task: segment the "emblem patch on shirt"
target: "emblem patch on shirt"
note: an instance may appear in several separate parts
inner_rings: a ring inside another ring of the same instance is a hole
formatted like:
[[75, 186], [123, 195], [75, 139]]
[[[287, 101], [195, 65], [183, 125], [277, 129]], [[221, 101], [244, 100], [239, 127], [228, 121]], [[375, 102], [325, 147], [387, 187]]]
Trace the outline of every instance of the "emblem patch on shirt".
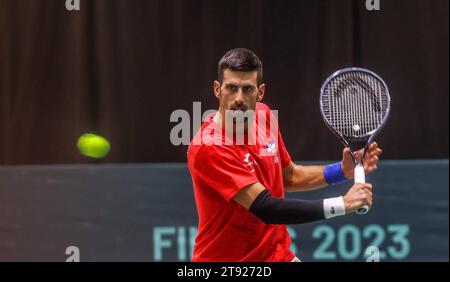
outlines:
[[266, 145], [266, 150], [270, 153], [274, 155], [275, 153], [276, 155], [277, 148], [276, 144], [274, 140], [270, 140]]
[[277, 146], [275, 141], [274, 140], [270, 140], [266, 145], [265, 148], [269, 154], [270, 155], [274, 156], [274, 164], [278, 163], [279, 162], [279, 158], [277, 154]]

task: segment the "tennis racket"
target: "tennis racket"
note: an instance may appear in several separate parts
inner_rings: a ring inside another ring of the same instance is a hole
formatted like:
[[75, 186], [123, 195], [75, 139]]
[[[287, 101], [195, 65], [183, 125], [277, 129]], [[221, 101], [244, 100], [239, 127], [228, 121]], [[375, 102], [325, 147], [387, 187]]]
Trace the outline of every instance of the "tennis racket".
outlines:
[[[390, 98], [388, 88], [386, 84], [381, 77], [371, 71], [361, 68], [345, 68], [334, 73], [326, 79], [321, 88], [320, 99], [320, 107], [322, 116], [327, 126], [339, 139], [345, 146], [350, 148], [350, 153], [355, 164], [354, 177], [355, 183], [365, 183], [365, 174], [363, 164], [363, 160], [368, 146], [378, 134], [385, 124], [389, 115], [390, 107]], [[363, 153], [360, 161], [356, 160], [354, 152], [364, 148]], [[369, 206], [364, 206], [355, 211], [359, 214], [364, 214], [368, 212]]]

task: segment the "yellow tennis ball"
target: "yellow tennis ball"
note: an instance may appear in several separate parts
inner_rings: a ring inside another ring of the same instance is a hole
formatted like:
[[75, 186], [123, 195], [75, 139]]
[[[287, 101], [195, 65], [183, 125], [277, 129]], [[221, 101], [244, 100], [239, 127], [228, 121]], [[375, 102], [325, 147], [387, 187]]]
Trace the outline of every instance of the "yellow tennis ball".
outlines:
[[79, 137], [77, 144], [78, 149], [82, 155], [93, 158], [102, 158], [106, 156], [109, 152], [111, 148], [109, 141], [105, 138], [101, 136], [94, 134], [90, 133], [86, 133]]

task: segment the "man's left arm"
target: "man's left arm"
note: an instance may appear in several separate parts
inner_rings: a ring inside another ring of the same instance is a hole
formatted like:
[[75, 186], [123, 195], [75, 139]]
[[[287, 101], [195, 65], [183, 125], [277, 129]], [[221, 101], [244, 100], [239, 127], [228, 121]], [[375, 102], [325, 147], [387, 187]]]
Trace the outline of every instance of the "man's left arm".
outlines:
[[[286, 192], [298, 192], [314, 190], [330, 185], [330, 178], [335, 176], [329, 176], [330, 167], [318, 165], [312, 165], [308, 166], [302, 165], [297, 165], [291, 161], [283, 170], [284, 187]], [[350, 153], [350, 148], [344, 148], [343, 153], [343, 158], [341, 162], [333, 165], [332, 169], [334, 174], [338, 173], [343, 180], [347, 179], [348, 180], [353, 178], [354, 168], [354, 163]], [[373, 141], [370, 145], [364, 157], [364, 169], [366, 173], [371, 173], [377, 170], [377, 163], [382, 152], [377, 143]], [[354, 153], [354, 154], [357, 159], [361, 158], [363, 151], [362, 149]], [[336, 168], [340, 168], [340, 171], [336, 171]]]

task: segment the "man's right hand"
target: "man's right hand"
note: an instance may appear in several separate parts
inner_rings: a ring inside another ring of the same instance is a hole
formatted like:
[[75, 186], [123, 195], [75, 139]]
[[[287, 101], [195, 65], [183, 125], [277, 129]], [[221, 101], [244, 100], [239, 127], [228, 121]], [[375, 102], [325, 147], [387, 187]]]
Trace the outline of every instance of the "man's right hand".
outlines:
[[372, 185], [367, 183], [363, 184], [358, 183], [351, 187], [350, 189], [343, 198], [346, 210], [346, 214], [353, 213], [358, 209], [365, 205], [371, 207], [372, 203]]

